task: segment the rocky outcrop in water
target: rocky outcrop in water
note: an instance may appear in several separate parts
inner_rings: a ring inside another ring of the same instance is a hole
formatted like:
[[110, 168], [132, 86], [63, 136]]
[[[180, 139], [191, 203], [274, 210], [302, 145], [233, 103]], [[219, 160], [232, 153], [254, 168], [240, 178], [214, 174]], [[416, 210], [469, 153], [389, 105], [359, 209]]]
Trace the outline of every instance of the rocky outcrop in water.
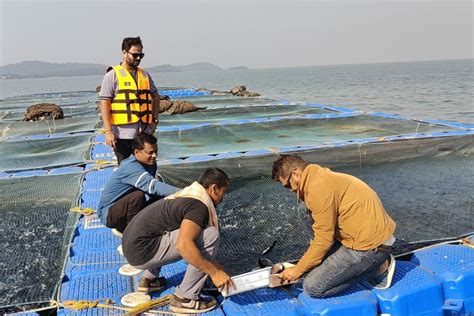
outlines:
[[246, 87], [242, 85], [238, 85], [240, 86], [235, 86], [229, 91], [210, 90], [204, 89], [199, 89], [196, 91], [210, 91], [211, 94], [220, 96], [225, 95], [232, 95], [246, 97], [256, 97], [261, 95], [259, 93], [247, 91]]
[[60, 106], [53, 103], [42, 103], [38, 104], [32, 105], [27, 108], [24, 114], [24, 120], [27, 121], [52, 120], [63, 119], [64, 115], [63, 111]]
[[260, 94], [258, 93], [247, 91], [245, 86], [241, 85], [242, 86], [236, 86], [231, 89], [230, 92], [233, 95], [247, 97], [253, 97], [260, 96]]

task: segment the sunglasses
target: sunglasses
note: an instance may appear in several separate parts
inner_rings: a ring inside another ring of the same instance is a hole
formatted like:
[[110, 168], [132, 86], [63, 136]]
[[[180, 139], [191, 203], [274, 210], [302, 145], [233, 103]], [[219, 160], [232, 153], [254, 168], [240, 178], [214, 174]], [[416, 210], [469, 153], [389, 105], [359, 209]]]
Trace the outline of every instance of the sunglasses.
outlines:
[[135, 59], [139, 59], [137, 58], [143, 59], [145, 55], [144, 53], [135, 53], [127, 52]]
[[286, 180], [286, 184], [283, 186], [286, 188], [291, 189], [290, 179], [291, 179], [293, 173], [296, 169], [296, 168], [292, 170], [289, 174]]

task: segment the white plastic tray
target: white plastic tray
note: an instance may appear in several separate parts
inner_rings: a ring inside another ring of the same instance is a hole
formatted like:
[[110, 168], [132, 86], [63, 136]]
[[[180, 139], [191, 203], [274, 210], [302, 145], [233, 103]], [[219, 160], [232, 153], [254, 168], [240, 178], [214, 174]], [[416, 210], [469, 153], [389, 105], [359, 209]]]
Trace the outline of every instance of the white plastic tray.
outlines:
[[265, 287], [268, 287], [269, 283], [270, 276], [272, 268], [269, 267], [264, 268], [245, 273], [240, 275], [234, 276], [231, 278], [235, 284], [235, 288], [229, 288], [228, 291], [223, 291], [222, 294], [225, 297], [252, 290]]

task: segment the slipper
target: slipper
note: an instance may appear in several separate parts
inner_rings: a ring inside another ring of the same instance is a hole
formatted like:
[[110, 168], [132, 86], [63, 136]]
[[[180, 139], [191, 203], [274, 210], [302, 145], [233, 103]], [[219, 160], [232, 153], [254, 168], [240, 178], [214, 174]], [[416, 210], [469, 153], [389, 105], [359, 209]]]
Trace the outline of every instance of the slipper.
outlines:
[[135, 307], [139, 305], [140, 304], [147, 302], [151, 300], [151, 296], [148, 294], [144, 292], [133, 292], [127, 294], [121, 298], [121, 304], [128, 307]]
[[117, 250], [121, 256], [124, 256], [123, 252], [122, 245], [119, 245], [117, 248]]
[[119, 273], [122, 275], [129, 276], [133, 276], [143, 271], [144, 270], [138, 269], [127, 263], [127, 264], [121, 266], [119, 270]]

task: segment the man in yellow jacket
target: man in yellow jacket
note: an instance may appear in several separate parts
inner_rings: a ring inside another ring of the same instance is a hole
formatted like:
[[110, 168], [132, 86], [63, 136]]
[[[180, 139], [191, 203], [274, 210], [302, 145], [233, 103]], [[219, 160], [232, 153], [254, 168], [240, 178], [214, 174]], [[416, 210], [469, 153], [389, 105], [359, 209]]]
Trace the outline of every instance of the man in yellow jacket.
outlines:
[[386, 212], [378, 196], [369, 186], [359, 179], [351, 175], [335, 172], [315, 164], [310, 164], [296, 155], [283, 155], [273, 163], [272, 178], [296, 194], [299, 200], [303, 201], [298, 211], [312, 234], [312, 240], [308, 249], [295, 267], [285, 269], [281, 274], [282, 279], [293, 281], [307, 274], [302, 285], [306, 293], [313, 297], [326, 297], [339, 293], [357, 281], [368, 280], [371, 285], [377, 288], [389, 288], [396, 262], [390, 254], [394, 240], [395, 223]]
[[143, 52], [143, 46], [140, 37], [128, 37], [123, 39], [122, 44], [122, 62], [118, 65], [114, 66], [104, 77], [99, 95], [101, 114], [106, 137], [106, 144], [113, 147], [116, 156], [119, 164], [124, 159], [128, 158], [132, 153], [132, 141], [134, 137], [143, 132], [150, 134], [154, 133], [158, 123], [159, 103], [159, 98], [158, 91], [150, 75], [142, 69], [138, 67], [145, 55]]

